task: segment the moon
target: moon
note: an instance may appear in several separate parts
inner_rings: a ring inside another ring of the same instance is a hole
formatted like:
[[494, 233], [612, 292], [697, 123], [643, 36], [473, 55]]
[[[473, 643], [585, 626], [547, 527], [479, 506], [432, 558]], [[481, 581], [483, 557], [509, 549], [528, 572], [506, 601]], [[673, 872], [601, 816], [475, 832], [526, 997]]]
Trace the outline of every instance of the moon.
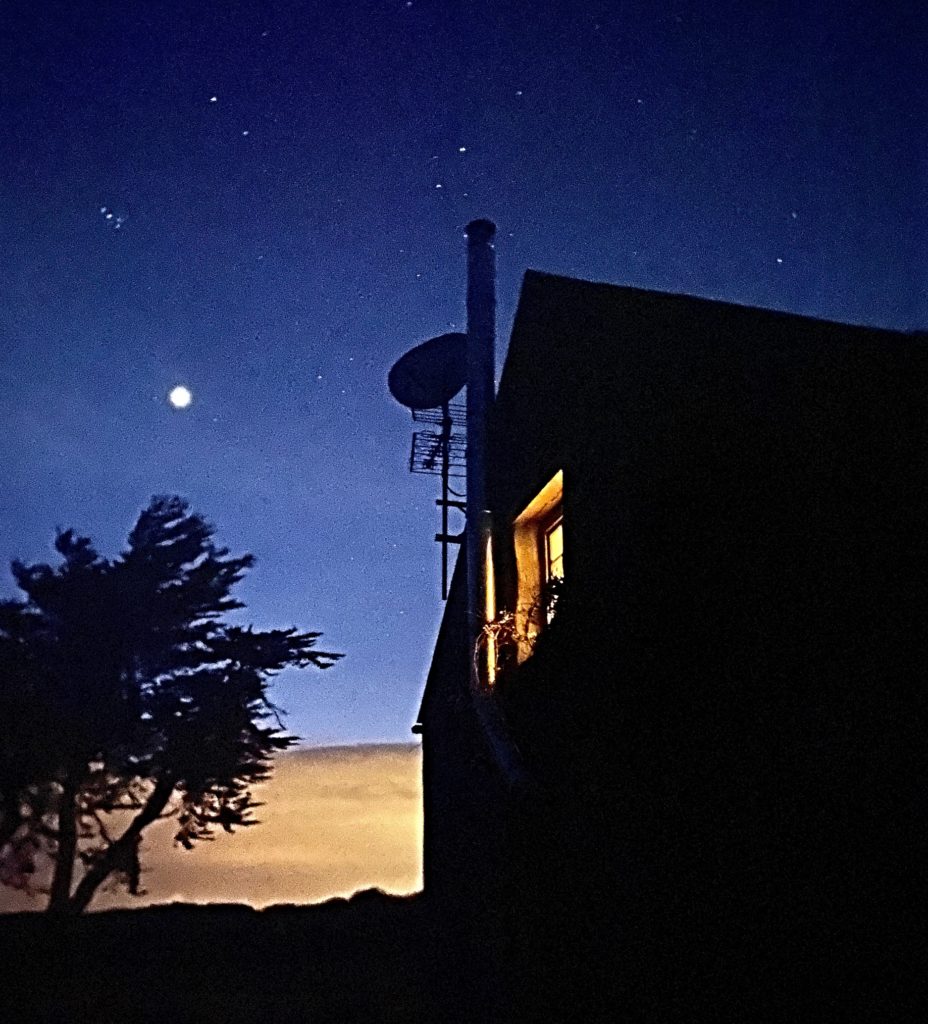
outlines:
[[168, 397], [171, 404], [174, 408], [181, 409], [188, 407], [192, 401], [192, 393], [187, 387], [180, 385], [171, 390]]

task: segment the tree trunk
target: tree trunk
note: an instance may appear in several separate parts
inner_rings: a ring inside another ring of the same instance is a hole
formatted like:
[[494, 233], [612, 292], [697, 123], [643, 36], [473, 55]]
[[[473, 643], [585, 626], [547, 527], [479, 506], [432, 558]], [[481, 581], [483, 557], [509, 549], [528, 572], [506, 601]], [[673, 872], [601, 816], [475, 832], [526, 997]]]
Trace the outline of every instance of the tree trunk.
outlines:
[[77, 813], [78, 775], [73, 771], [68, 773], [62, 785], [62, 790], [59, 801], [57, 851], [49, 901], [47, 909], [49, 913], [67, 913], [77, 851]]
[[0, 808], [0, 852], [12, 840], [22, 823], [22, 818], [19, 812], [18, 802], [17, 798], [18, 794], [14, 794], [10, 799], [4, 799]]
[[85, 874], [79, 883], [68, 903], [68, 910], [77, 915], [85, 910], [99, 886], [122, 864], [126, 862], [126, 855], [138, 841], [142, 831], [158, 817], [167, 805], [174, 790], [174, 779], [168, 776], [164, 776], [158, 779], [153, 790], [144, 806], [125, 831], [93, 864]]

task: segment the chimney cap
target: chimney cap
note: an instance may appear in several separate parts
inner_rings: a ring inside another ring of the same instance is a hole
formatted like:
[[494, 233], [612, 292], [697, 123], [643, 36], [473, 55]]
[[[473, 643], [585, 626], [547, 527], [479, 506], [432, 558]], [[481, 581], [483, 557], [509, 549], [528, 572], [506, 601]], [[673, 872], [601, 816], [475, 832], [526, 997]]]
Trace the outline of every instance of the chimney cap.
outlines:
[[476, 243], [486, 242], [490, 240], [494, 237], [496, 230], [496, 225], [490, 220], [481, 218], [471, 221], [466, 228], [466, 234], [469, 240]]

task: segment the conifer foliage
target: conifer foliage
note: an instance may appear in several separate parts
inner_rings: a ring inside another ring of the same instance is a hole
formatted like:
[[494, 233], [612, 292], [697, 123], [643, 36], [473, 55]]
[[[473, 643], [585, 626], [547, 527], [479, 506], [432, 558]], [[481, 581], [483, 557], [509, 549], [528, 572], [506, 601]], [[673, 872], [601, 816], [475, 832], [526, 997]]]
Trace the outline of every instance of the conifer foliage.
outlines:
[[69, 530], [57, 534], [58, 565], [12, 563], [13, 576], [25, 598], [0, 602], [0, 881], [25, 888], [44, 857], [54, 862], [47, 907], [52, 912], [81, 913], [103, 883], [114, 880], [140, 892], [139, 842], [146, 827], [161, 817], [176, 819], [176, 842], [188, 850], [216, 833], [255, 824], [252, 787], [269, 776], [274, 754], [294, 745], [266, 691], [273, 675], [288, 666], [327, 668], [342, 655], [316, 650], [319, 633], [290, 629], [260, 630], [227, 623], [225, 615], [244, 606], [231, 593], [253, 563], [252, 555], [234, 556], [213, 542], [214, 528], [178, 497], [155, 497], [130, 532], [126, 549], [112, 561], [100, 556], [89, 541]]

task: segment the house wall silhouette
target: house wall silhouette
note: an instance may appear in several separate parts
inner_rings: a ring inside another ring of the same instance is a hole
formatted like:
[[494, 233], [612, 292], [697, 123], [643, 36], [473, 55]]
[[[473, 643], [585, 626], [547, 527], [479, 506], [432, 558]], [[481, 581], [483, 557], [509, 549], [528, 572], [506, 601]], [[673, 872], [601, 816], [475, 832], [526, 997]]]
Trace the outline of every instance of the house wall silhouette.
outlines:
[[[536, 616], [537, 638], [502, 652], [497, 678], [472, 685], [473, 648], [465, 624], [465, 559], [459, 558], [419, 714], [424, 756], [425, 894], [446, 910], [478, 977], [513, 1001], [498, 1019], [709, 1019], [750, 1019], [777, 1006], [829, 1014], [844, 1000], [866, 1006], [858, 964], [903, 964], [917, 928], [905, 881], [925, 828], [916, 810], [924, 796], [926, 626], [926, 395], [928, 351], [921, 336], [819, 321], [796, 315], [528, 272], [524, 282], [491, 421], [487, 456], [496, 617], [528, 600], [521, 590], [516, 521], [557, 472], [563, 473], [564, 585], [551, 624]], [[503, 763], [487, 734], [489, 720], [512, 756]]]

